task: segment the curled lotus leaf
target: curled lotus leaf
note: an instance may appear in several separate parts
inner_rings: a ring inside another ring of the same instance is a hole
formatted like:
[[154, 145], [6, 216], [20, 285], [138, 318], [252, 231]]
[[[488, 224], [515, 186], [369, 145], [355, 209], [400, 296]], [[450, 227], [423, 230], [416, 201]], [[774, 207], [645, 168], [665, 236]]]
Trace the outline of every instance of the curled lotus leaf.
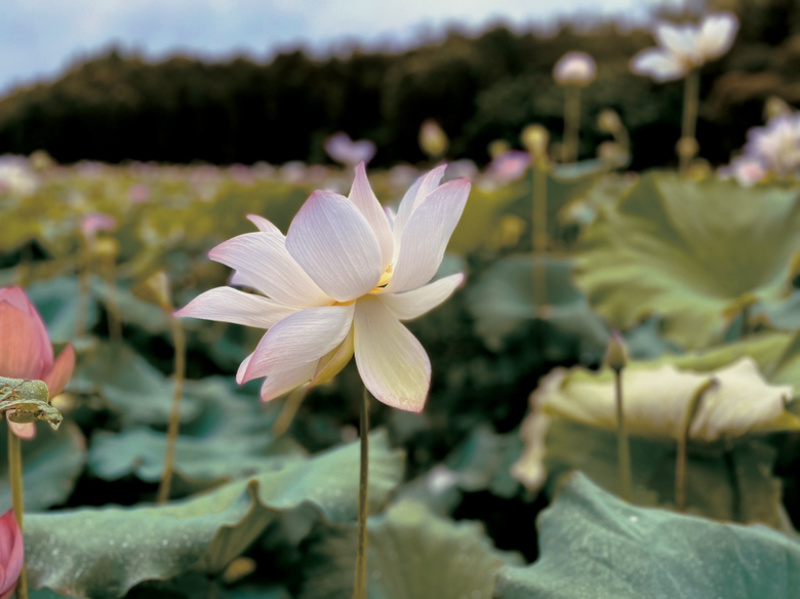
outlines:
[[581, 250], [576, 259], [575, 282], [587, 295], [593, 308], [614, 327], [626, 329], [653, 315], [660, 316], [663, 336], [686, 348], [702, 348], [722, 339], [725, 332], [744, 309], [761, 301], [781, 301], [791, 289], [792, 267], [800, 251], [800, 189], [768, 186], [746, 189], [731, 181], [710, 180], [697, 182], [666, 173], [651, 173], [644, 176], [614, 208], [606, 208], [584, 232]]
[[[794, 394], [791, 385], [769, 385], [761, 375], [753, 358], [743, 357], [732, 363], [709, 372], [682, 370], [669, 363], [649, 369], [626, 368], [622, 375], [626, 425], [631, 435], [653, 438], [677, 439], [687, 431], [690, 440], [709, 442], [742, 437], [747, 434], [800, 429], [800, 419], [785, 409]], [[601, 429], [616, 430], [616, 404], [614, 379], [610, 372], [593, 373], [581, 368], [571, 370], [557, 369], [543, 380], [532, 401], [539, 411]]]

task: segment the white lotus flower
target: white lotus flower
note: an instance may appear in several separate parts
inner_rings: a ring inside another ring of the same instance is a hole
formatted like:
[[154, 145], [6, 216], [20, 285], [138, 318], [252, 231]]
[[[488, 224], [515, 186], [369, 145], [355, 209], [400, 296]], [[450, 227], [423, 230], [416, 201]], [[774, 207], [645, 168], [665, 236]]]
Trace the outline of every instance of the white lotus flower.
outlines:
[[597, 70], [596, 63], [590, 55], [584, 52], [576, 51], [570, 51], [560, 58], [556, 64], [553, 71], [553, 76], [556, 82], [561, 85], [573, 85], [584, 86], [589, 84], [595, 79]]
[[222, 286], [205, 292], [175, 314], [183, 316], [202, 318], [268, 329], [253, 353], [243, 361], [236, 376], [239, 383], [266, 376], [261, 392], [263, 400], [273, 399], [308, 381], [315, 384], [328, 380], [346, 365], [353, 353], [364, 385], [380, 402], [409, 411], [421, 411], [429, 389], [431, 369], [425, 349], [400, 321], [413, 319], [442, 304], [465, 279], [461, 273], [430, 282], [440, 265], [448, 241], [464, 209], [471, 183], [463, 178], [439, 185], [446, 165], [439, 166], [418, 179], [405, 194], [394, 219], [386, 214], [372, 191], [362, 162], [357, 168], [349, 198], [326, 190], [313, 192], [293, 220], [285, 237], [270, 221], [252, 214], [248, 217], [260, 231], [241, 235], [220, 244], [209, 253], [210, 258], [235, 269], [230, 283], [257, 290], [262, 296]]
[[730, 48], [739, 27], [738, 18], [731, 12], [722, 12], [707, 15], [697, 27], [690, 24], [678, 25], [661, 21], [656, 24], [654, 34], [660, 46], [640, 51], [631, 61], [631, 69], [634, 73], [649, 76], [659, 82], [679, 79], [683, 77], [692, 69], [724, 55]]

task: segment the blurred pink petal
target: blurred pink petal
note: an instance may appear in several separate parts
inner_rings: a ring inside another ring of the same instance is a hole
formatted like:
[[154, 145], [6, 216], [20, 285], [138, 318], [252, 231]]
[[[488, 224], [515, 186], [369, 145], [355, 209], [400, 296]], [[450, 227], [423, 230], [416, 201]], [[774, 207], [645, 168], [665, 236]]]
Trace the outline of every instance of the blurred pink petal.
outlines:
[[23, 537], [12, 508], [0, 517], [0, 599], [11, 597], [16, 587], [18, 579], [24, 563], [24, 544]]

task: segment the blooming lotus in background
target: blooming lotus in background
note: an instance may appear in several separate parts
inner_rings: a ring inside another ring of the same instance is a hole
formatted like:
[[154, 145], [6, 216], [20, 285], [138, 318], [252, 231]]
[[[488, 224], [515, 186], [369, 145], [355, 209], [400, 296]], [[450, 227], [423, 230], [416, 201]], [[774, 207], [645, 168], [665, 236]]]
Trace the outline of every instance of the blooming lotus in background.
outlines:
[[23, 537], [14, 514], [13, 509], [9, 509], [4, 515], [0, 516], [0, 599], [8, 599], [13, 595], [24, 561], [24, 548]]
[[584, 52], [576, 51], [570, 51], [565, 54], [556, 64], [553, 71], [553, 76], [556, 82], [560, 85], [570, 85], [585, 86], [590, 84], [595, 79], [597, 70], [596, 63], [590, 55]]
[[86, 239], [94, 239], [99, 231], [113, 231], [116, 227], [116, 221], [113, 216], [102, 213], [88, 213], [81, 218], [80, 223], [80, 228], [82, 233]]
[[739, 27], [738, 18], [731, 12], [720, 12], [707, 15], [698, 26], [690, 24], [679, 25], [661, 21], [656, 24], [654, 34], [660, 46], [640, 51], [631, 61], [631, 70], [637, 74], [651, 76], [655, 81], [662, 82], [683, 78], [689, 71], [723, 55], [730, 49]]
[[744, 155], [760, 162], [767, 171], [783, 176], [796, 172], [800, 167], [800, 113], [792, 113], [788, 114], [780, 114], [771, 118], [765, 127], [758, 127], [750, 129], [747, 134], [748, 141], [743, 149]]
[[286, 235], [265, 218], [253, 215], [248, 217], [260, 230], [230, 239], [210, 251], [209, 258], [235, 269], [230, 283], [254, 289], [261, 296], [227, 287], [212, 288], [193, 300], [175, 315], [221, 321], [268, 329], [253, 353], [243, 361], [236, 376], [239, 383], [266, 376], [260, 394], [267, 401], [308, 382], [314, 385], [331, 379], [355, 355], [358, 370], [367, 389], [382, 403], [405, 410], [421, 411], [430, 386], [431, 366], [424, 348], [400, 321], [415, 319], [444, 302], [463, 281], [463, 274], [455, 274], [430, 283], [441, 263], [446, 245], [464, 209], [471, 183], [464, 178], [440, 184], [446, 165], [439, 166], [416, 180], [403, 197], [395, 216], [388, 215], [380, 205], [368, 182], [363, 162], [355, 170], [355, 178], [348, 198], [330, 191], [314, 191], [295, 216]]
[[531, 164], [531, 156], [526, 152], [518, 150], [510, 150], [495, 157], [487, 167], [486, 174], [490, 179], [502, 183], [508, 183], [520, 179]]
[[742, 150], [742, 155], [737, 157], [727, 166], [720, 169], [720, 176], [725, 177], [735, 177], [742, 185], [749, 185], [762, 180], [770, 174], [785, 177], [793, 174], [800, 170], [800, 113], [783, 113], [772, 117], [765, 127], [751, 128], [747, 134], [748, 140]]
[[354, 166], [362, 162], [367, 163], [373, 158], [376, 152], [376, 146], [372, 141], [368, 140], [353, 141], [345, 132], [339, 132], [325, 140], [324, 148], [328, 155], [335, 161], [346, 166]]
[[[23, 290], [18, 287], [0, 288], [0, 376], [12, 378], [41, 380], [46, 383], [51, 397], [61, 393], [69, 380], [75, 367], [75, 355], [73, 347], [69, 344], [55, 360], [49, 337], [43, 322], [35, 307], [31, 304]], [[8, 420], [9, 427], [20, 437], [31, 438], [35, 433], [34, 423], [15, 423]]]

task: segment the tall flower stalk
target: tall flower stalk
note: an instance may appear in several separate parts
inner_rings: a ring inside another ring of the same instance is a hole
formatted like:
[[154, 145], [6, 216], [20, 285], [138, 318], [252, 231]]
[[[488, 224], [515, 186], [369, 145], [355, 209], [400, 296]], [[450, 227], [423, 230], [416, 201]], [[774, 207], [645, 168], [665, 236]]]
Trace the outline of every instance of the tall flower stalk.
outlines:
[[681, 135], [676, 146], [681, 171], [686, 172], [699, 149], [695, 132], [699, 101], [699, 70], [706, 62], [719, 58], [730, 49], [739, 26], [738, 18], [731, 12], [721, 12], [706, 15], [698, 25], [686, 24], [678, 25], [658, 20], [654, 28], [654, 35], [659, 45], [639, 52], [631, 61], [630, 67], [634, 73], [649, 76], [659, 83], [686, 78], [684, 90], [684, 104]]
[[564, 87], [565, 97], [564, 120], [564, 136], [562, 146], [562, 162], [569, 164], [575, 162], [578, 158], [581, 105], [581, 89], [591, 83], [596, 78], [596, 64], [593, 58], [584, 52], [572, 51], [564, 55], [556, 64], [553, 71], [553, 77], [558, 84]]
[[[177, 316], [202, 318], [268, 329], [255, 349], [241, 364], [237, 374], [238, 383], [264, 377], [260, 395], [265, 402], [306, 384], [311, 387], [330, 380], [354, 357], [366, 390], [381, 402], [399, 409], [418, 412], [423, 409], [430, 386], [431, 366], [423, 346], [400, 321], [415, 319], [444, 302], [465, 279], [460, 273], [431, 282], [442, 261], [445, 247], [463, 211], [471, 185], [465, 178], [439, 184], [446, 168], [443, 164], [419, 178], [405, 194], [395, 215], [385, 212], [372, 191], [363, 162], [356, 167], [354, 181], [348, 198], [330, 191], [314, 191], [293, 219], [286, 236], [266, 218], [253, 215], [248, 217], [260, 231], [234, 237], [211, 250], [209, 257], [234, 269], [231, 282], [257, 291], [251, 294], [225, 286], [206, 291], [176, 312]], [[366, 406], [362, 406], [362, 482], [367, 485], [368, 465]], [[363, 537], [367, 510], [366, 489], [359, 510]], [[365, 550], [357, 562], [367, 559]]]
[[629, 442], [624, 410], [623, 383], [623, 371], [627, 363], [627, 354], [622, 337], [618, 332], [614, 331], [611, 335], [606, 350], [605, 362], [614, 373], [615, 381], [615, 398], [617, 429], [617, 444], [619, 479], [619, 488], [620, 496], [627, 501], [631, 501], [633, 497], [632, 472]]

